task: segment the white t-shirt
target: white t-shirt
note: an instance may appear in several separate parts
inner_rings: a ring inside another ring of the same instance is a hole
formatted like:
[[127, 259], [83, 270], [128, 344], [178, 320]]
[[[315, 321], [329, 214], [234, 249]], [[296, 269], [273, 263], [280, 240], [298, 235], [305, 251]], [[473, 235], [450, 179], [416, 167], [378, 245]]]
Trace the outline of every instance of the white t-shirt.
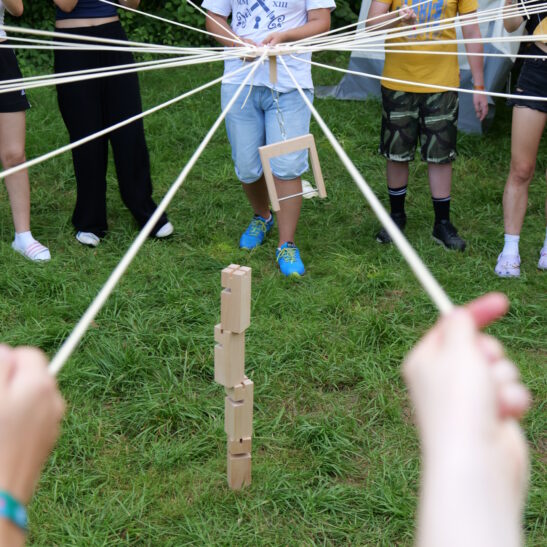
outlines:
[[[201, 7], [216, 14], [226, 17], [232, 15], [231, 28], [239, 37], [248, 39], [260, 44], [269, 34], [299, 27], [307, 23], [308, 19], [307, 12], [314, 9], [326, 8], [335, 9], [335, 0], [204, 0]], [[275, 85], [270, 82], [269, 75], [269, 64], [267, 60], [256, 70], [252, 79], [253, 85], [272, 87], [281, 92], [287, 92], [295, 89], [295, 85], [282, 64], [278, 60], [277, 67], [278, 78]], [[298, 82], [305, 89], [313, 88], [311, 73], [311, 64], [296, 60], [285, 54], [284, 60]], [[244, 62], [238, 58], [225, 60], [225, 74], [232, 72], [243, 66]], [[245, 70], [236, 75], [224, 78], [223, 82], [238, 84], [242, 82], [248, 74]], [[302, 59], [311, 60], [311, 53], [297, 55]]]
[[[0, 0], [0, 25], [3, 26], [4, 24], [4, 19], [5, 9], [2, 0]], [[2, 29], [0, 29], [0, 39], [5, 38], [7, 37], [6, 32]]]

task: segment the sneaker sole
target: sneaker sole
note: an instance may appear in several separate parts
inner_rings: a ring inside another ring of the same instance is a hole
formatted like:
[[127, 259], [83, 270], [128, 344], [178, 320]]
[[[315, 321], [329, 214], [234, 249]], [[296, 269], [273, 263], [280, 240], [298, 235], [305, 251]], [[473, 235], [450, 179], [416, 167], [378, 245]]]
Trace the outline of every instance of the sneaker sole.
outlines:
[[381, 239], [377, 237], [375, 238], [376, 242], [377, 242], [381, 244], [387, 245], [392, 243], [392, 240], [388, 241], [381, 240]]
[[83, 246], [91, 248], [97, 248], [99, 244], [100, 243], [95, 244], [87, 243], [83, 242], [76, 238], [77, 242]]
[[457, 251], [461, 252], [465, 251], [466, 247], [466, 245], [462, 248], [452, 248], [447, 246], [443, 241], [439, 239], [434, 236], [432, 236], [432, 239], [437, 243], [442, 246], [445, 250], [450, 251]]
[[519, 278], [520, 276], [520, 271], [518, 274], [512, 273], [500, 273], [495, 271], [496, 276], [500, 278]]

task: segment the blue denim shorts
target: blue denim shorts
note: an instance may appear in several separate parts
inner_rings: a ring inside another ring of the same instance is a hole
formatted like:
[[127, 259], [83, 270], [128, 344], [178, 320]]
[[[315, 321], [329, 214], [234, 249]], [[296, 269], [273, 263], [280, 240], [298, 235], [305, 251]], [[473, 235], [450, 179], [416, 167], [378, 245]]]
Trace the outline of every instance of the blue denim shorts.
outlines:
[[[227, 133], [232, 149], [232, 158], [234, 162], [236, 175], [242, 183], [255, 183], [262, 175], [263, 171], [258, 149], [261, 146], [278, 142], [283, 140], [274, 97], [276, 92], [265, 86], [245, 86], [225, 119]], [[279, 105], [282, 115], [287, 139], [308, 134], [311, 112], [296, 89], [286, 93], [279, 93]], [[270, 159], [272, 171], [278, 179], [287, 180], [297, 178], [308, 170], [308, 153], [306, 149]], [[221, 103], [223, 110], [240, 86], [234, 84], [223, 84], [221, 88]], [[304, 90], [309, 100], [313, 102], [313, 91]]]

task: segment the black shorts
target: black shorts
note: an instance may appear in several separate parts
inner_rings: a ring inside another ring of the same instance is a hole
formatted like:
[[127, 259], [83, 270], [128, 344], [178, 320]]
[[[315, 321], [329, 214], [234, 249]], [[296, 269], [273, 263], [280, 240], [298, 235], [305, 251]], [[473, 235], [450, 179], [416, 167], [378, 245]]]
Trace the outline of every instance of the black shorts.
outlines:
[[[535, 55], [541, 55], [541, 58], [531, 59], [525, 59], [521, 69], [514, 94], [517, 95], [547, 98], [547, 54], [533, 44], [525, 53]], [[516, 98], [509, 99], [507, 104], [510, 106], [525, 107], [547, 113], [547, 101], [542, 101], [530, 99], [525, 99]]]
[[[7, 113], [25, 111], [31, 107], [26, 97], [24, 89], [5, 93], [0, 93], [0, 113]], [[9, 48], [0, 48], [0, 81], [2, 84], [6, 80], [18, 79], [22, 77], [14, 51]], [[6, 42], [1, 43], [6, 45]]]

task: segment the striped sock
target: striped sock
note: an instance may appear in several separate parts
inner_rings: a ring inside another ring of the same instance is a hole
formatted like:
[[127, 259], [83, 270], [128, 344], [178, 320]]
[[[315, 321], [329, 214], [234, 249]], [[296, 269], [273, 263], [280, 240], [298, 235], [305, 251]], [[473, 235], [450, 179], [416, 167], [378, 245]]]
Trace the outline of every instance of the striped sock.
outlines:
[[391, 211], [392, 214], [396, 214], [405, 215], [405, 201], [407, 190], [407, 185], [399, 188], [390, 188], [388, 185], [388, 191], [390, 203]]

